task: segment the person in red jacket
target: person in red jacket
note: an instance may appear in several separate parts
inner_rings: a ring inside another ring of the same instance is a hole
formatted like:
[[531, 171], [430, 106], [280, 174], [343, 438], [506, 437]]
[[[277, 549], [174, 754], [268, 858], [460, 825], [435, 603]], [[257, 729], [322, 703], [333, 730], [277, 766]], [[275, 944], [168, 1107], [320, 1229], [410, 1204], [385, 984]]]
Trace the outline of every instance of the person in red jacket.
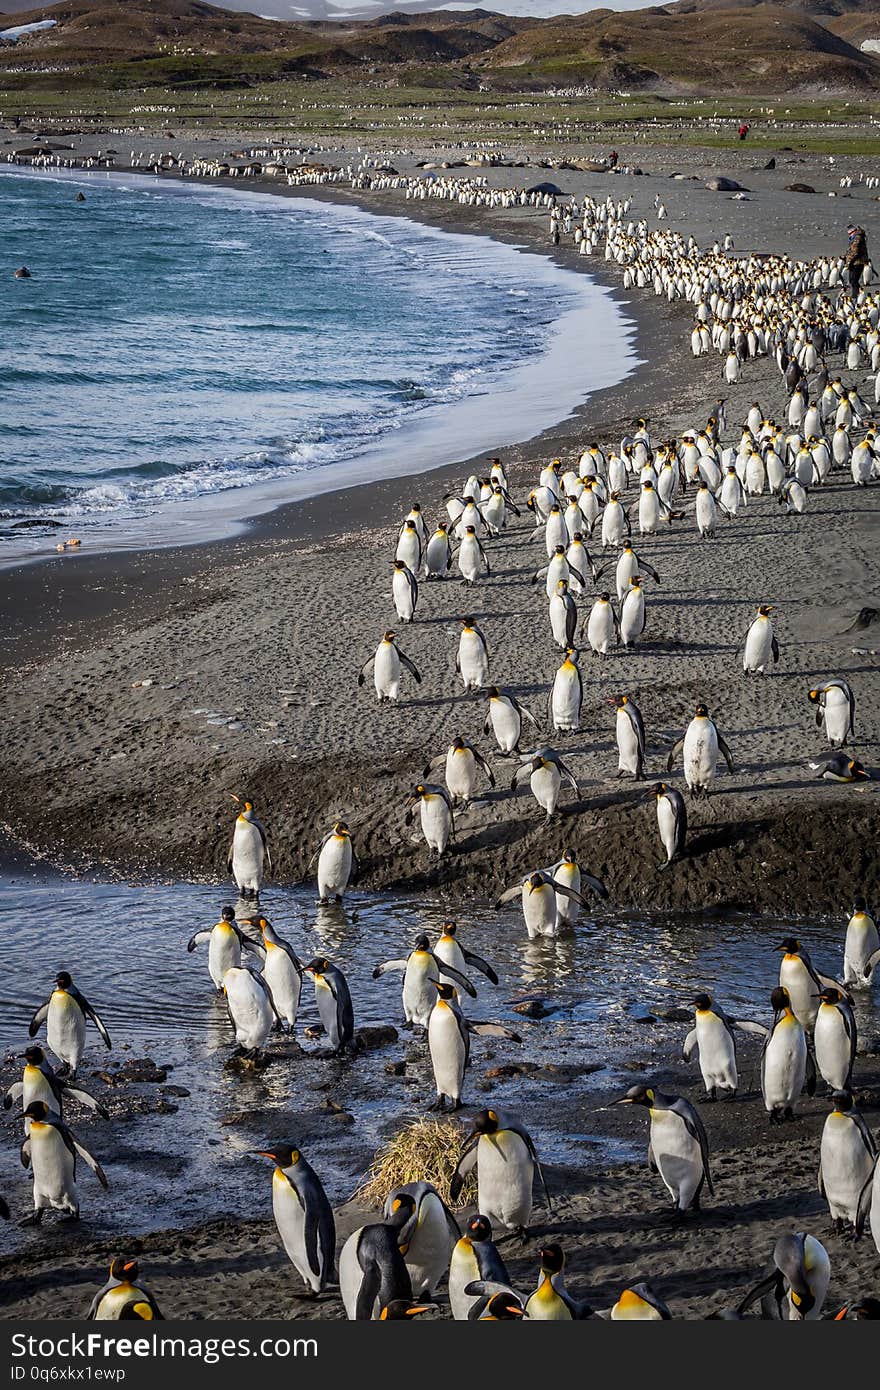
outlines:
[[738, 135], [740, 141], [745, 141], [750, 129], [748, 122], [744, 122], [739, 126]]

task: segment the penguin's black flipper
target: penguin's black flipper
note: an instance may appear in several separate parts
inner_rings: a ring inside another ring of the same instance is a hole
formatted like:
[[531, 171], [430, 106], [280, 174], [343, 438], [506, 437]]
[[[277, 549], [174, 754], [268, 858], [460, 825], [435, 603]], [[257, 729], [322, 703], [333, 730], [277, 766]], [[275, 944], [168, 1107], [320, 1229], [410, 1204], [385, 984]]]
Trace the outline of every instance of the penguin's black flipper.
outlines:
[[368, 670], [373, 664], [375, 660], [375, 656], [371, 656], [364, 664], [359, 673], [357, 681], [358, 687], [362, 687], [365, 683], [366, 677]]
[[517, 884], [505, 890], [495, 902], [494, 906], [496, 910], [513, 900], [522, 893], [522, 882]]
[[73, 1136], [71, 1132], [67, 1131], [65, 1137], [65, 1143], [68, 1136], [76, 1154], [80, 1155], [94, 1173], [100, 1184], [105, 1189], [109, 1188], [109, 1182], [101, 1166], [95, 1157]]
[[656, 570], [640, 556], [637, 559], [640, 570], [643, 570], [659, 584], [661, 582], [659, 574]]
[[107, 1048], [111, 1049], [112, 1045], [109, 1033], [100, 1017], [85, 997], [77, 990], [72, 987], [69, 991], [76, 1000], [85, 1015], [93, 1021]]
[[464, 1146], [454, 1172], [450, 1181], [450, 1195], [452, 1202], [456, 1201], [463, 1187], [465, 1177], [472, 1169], [476, 1161], [476, 1150], [480, 1136], [477, 1132], [469, 1137]]
[[195, 950], [197, 946], [210, 940], [213, 931], [209, 930], [201, 930], [195, 933], [190, 939], [187, 944], [187, 950], [190, 954]]
[[682, 1118], [688, 1132], [699, 1144], [704, 1174], [709, 1193], [714, 1196], [714, 1188], [710, 1172], [708, 1140], [705, 1128], [696, 1110], [682, 1097], [678, 1097], [670, 1108]]
[[21, 1099], [23, 1092], [23, 1083], [19, 1081], [12, 1084], [7, 1090], [3, 1099], [3, 1107], [6, 1111], [12, 1108], [13, 1103]]
[[20, 1147], [19, 1154], [21, 1164], [26, 1169], [30, 1168], [31, 1158], [31, 1152], [30, 1137], [25, 1138]]
[[421, 675], [412, 660], [408, 657], [398, 648], [398, 654], [402, 663], [414, 678], [417, 684], [421, 684]]
[[5, 1199], [0, 1195], [0, 1218], [6, 1220], [10, 1220], [10, 1209]]
[[816, 1070], [814, 1057], [811, 1049], [808, 1045], [805, 1072], [805, 1083], [804, 1088], [808, 1096], [812, 1097], [815, 1095], [817, 1080]]
[[489, 979], [492, 984], [497, 985], [499, 981], [497, 974], [493, 968], [481, 957], [473, 953], [462, 949], [462, 955], [466, 963], [481, 972]]
[[771, 644], [771, 650], [774, 663], [778, 663], [779, 657], [779, 645], [776, 637], [774, 634]]
[[29, 1025], [28, 1032], [28, 1037], [34, 1037], [42, 1024], [47, 1019], [49, 1008], [49, 1001], [47, 1001], [37, 1009], [33, 1016]]
[[719, 750], [725, 759], [729, 772], [734, 775], [735, 769], [731, 752], [727, 744], [716, 729]]
[[371, 1320], [375, 1301], [380, 1291], [380, 1271], [375, 1261], [371, 1259], [367, 1268], [363, 1270], [363, 1275], [356, 1302], [355, 1315], [355, 1320]]
[[676, 759], [683, 750], [684, 742], [684, 737], [677, 741], [668, 755], [667, 764], [667, 772], [671, 772], [673, 768]]
[[468, 994], [473, 998], [477, 998], [477, 991], [471, 982], [460, 972], [441, 960], [434, 953], [429, 953], [437, 968], [444, 976], [453, 980]]
[[70, 1096], [81, 1104], [91, 1109], [102, 1118], [109, 1119], [109, 1113], [99, 1101], [89, 1093], [78, 1086], [72, 1085], [62, 1079], [54, 1078], [65, 1096]]
[[537, 721], [528, 709], [521, 705], [516, 700], [512, 700], [514, 706], [522, 717], [529, 721], [535, 728], [539, 727]]
[[522, 1042], [521, 1036], [505, 1026], [494, 1022], [481, 1022], [466, 1020], [466, 1025], [469, 1031], [477, 1035], [486, 1036], [503, 1037], [518, 1044]]
[[488, 762], [477, 749], [471, 747], [471, 751], [477, 764], [478, 764], [486, 776], [491, 788], [494, 788], [496, 783], [494, 774]]
[[784, 1278], [779, 1270], [774, 1269], [770, 1275], [763, 1279], [749, 1291], [737, 1306], [736, 1311], [739, 1317], [744, 1316], [745, 1312], [760, 1298], [762, 1302], [762, 1311], [764, 1307], [764, 1301], [769, 1295], [773, 1297], [777, 1318], [782, 1321], [782, 1301], [784, 1294]]
[[854, 1224], [856, 1239], [860, 1238], [863, 1234], [871, 1206], [873, 1193], [873, 1184], [879, 1159], [875, 1157], [874, 1164], [861, 1192], [858, 1201], [856, 1220]]

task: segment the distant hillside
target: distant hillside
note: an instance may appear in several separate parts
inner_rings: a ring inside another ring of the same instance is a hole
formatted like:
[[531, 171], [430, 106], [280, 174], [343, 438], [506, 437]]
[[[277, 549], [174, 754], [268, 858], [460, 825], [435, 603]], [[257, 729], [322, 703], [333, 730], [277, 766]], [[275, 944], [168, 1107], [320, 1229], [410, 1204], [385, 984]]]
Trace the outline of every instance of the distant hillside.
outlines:
[[689, 0], [627, 13], [603, 10], [551, 19], [516, 18], [479, 10], [386, 15], [369, 21], [288, 23], [215, 7], [196, 0], [66, 0], [62, 4], [15, 13], [16, 26], [53, 18], [56, 26], [22, 37], [14, 46], [16, 68], [74, 73], [80, 85], [87, 72], [97, 87], [221, 83], [226, 86], [296, 74], [368, 77], [372, 80], [418, 82], [422, 71], [439, 80], [504, 88], [589, 83], [603, 89], [635, 88], [665, 92], [746, 93], [810, 92], [860, 94], [879, 88], [880, 59], [859, 51], [863, 22], [873, 31], [875, 6], [880, 24], [880, 0], [816, 0], [841, 12], [818, 20], [803, 12], [808, 0], [797, 0], [797, 8], [739, 1], [735, 9], [712, 0]]

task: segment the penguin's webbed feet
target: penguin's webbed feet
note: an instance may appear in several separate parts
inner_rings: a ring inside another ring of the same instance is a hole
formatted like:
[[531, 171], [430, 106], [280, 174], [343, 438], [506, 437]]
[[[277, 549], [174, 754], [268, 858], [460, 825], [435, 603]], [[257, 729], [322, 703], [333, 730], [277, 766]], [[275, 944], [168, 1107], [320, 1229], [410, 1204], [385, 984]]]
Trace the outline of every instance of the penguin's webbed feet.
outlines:
[[44, 1213], [43, 1209], [38, 1209], [20, 1221], [19, 1226], [23, 1228], [40, 1225], [42, 1221]]

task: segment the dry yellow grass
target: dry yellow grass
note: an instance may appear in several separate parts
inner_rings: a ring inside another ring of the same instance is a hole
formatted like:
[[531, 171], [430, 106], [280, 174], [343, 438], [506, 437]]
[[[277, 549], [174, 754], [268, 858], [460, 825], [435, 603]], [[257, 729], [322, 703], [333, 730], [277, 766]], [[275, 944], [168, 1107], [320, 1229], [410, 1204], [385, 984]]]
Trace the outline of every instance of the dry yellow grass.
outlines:
[[[403, 1184], [423, 1180], [432, 1183], [445, 1203], [451, 1207], [450, 1184], [468, 1134], [459, 1122], [450, 1118], [423, 1117], [409, 1123], [377, 1150], [365, 1180], [355, 1194], [355, 1199], [365, 1205], [381, 1209], [390, 1191]], [[467, 1175], [457, 1206], [465, 1206], [475, 1201], [477, 1193], [475, 1173]]]

